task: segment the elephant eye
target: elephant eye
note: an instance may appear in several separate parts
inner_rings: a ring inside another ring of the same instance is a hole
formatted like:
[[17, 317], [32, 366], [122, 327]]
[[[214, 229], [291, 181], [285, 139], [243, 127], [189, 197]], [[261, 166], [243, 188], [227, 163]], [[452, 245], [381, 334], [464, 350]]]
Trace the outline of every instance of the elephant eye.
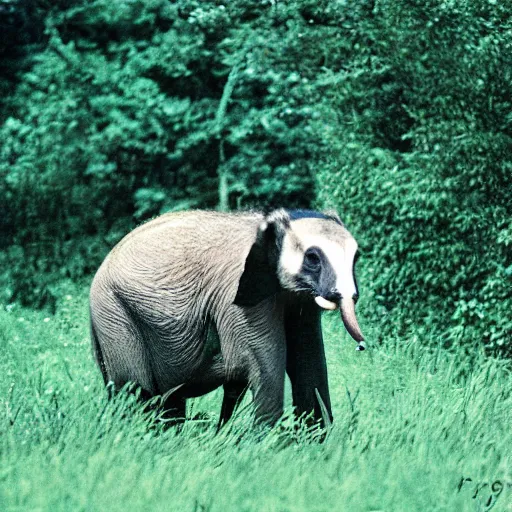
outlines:
[[306, 267], [311, 270], [317, 270], [320, 268], [321, 260], [319, 255], [318, 252], [313, 249], [308, 249], [305, 254], [304, 258], [304, 262]]

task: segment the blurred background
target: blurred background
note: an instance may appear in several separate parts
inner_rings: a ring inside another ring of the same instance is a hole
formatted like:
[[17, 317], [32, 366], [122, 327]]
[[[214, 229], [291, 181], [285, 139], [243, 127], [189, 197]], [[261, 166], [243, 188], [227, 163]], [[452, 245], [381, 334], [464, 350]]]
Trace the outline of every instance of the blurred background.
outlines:
[[390, 335], [415, 337], [424, 344], [465, 347], [508, 356], [512, 355], [512, 3], [497, 0], [298, 0], [294, 1], [236, 0], [0, 0], [0, 302], [55, 311], [65, 280], [87, 285], [107, 252], [126, 233], [141, 222], [168, 211], [196, 208], [228, 210], [279, 207], [335, 208], [363, 248], [358, 270], [362, 296], [359, 315], [375, 329], [376, 341]]

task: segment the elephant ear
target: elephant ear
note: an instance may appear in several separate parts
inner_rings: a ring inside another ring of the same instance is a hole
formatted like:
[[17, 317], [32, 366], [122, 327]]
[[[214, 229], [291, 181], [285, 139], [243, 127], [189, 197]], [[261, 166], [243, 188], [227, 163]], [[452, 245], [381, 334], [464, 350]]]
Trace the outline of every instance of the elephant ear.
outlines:
[[277, 267], [282, 240], [285, 231], [289, 225], [290, 220], [286, 210], [276, 210], [265, 217], [264, 221], [259, 225], [255, 241], [252, 246], [246, 259], [244, 270], [239, 281], [238, 288], [234, 303], [239, 306], [251, 307], [276, 294], [281, 287], [277, 276]]

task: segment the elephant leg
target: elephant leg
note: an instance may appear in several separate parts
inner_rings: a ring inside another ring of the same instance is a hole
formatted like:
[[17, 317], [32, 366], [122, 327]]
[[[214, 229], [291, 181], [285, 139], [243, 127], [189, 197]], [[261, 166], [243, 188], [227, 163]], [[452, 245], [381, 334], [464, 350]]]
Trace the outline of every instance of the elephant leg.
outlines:
[[128, 390], [130, 392], [136, 392], [138, 395], [140, 403], [146, 413], [154, 412], [158, 414], [159, 421], [163, 423], [166, 428], [169, 427], [178, 426], [178, 427], [184, 423], [186, 419], [186, 399], [179, 397], [168, 397], [162, 400], [154, 401], [155, 396], [151, 393], [142, 388], [136, 387]]
[[257, 425], [274, 425], [283, 414], [284, 400], [284, 387], [286, 364], [286, 347], [282, 323], [276, 330], [267, 337], [261, 340], [253, 354], [254, 360], [252, 361], [249, 382], [250, 387], [253, 394], [255, 406], [255, 421]]
[[186, 399], [182, 397], [168, 396], [164, 401], [162, 406], [163, 412], [161, 416], [162, 420], [166, 422], [170, 426], [180, 424], [185, 422], [186, 418]]
[[[286, 347], [283, 311], [283, 305], [273, 297], [271, 299], [263, 301], [254, 307], [244, 308], [233, 306], [224, 317], [216, 320], [224, 362], [226, 382], [240, 381], [247, 382], [252, 393], [255, 407], [255, 424], [272, 425], [282, 416], [284, 397], [284, 384], [286, 365]], [[228, 394], [225, 399], [227, 415], [237, 402], [234, 394], [231, 398]]]
[[242, 400], [247, 389], [247, 385], [241, 382], [226, 382], [223, 387], [224, 389], [224, 395], [217, 430], [221, 430], [219, 429], [230, 420], [236, 407]]
[[321, 327], [320, 309], [314, 304], [302, 302], [288, 305], [285, 315], [285, 324], [287, 344], [287, 357], [286, 368], [292, 387], [293, 402], [297, 416], [313, 414], [313, 420], [324, 422], [322, 407], [318, 400], [317, 393], [320, 397], [328, 417], [328, 421], [332, 421], [332, 414], [328, 384], [327, 369]]
[[275, 374], [266, 372], [261, 375], [251, 383], [251, 389], [253, 393], [255, 406], [255, 421], [256, 425], [264, 425], [273, 426], [283, 414], [284, 400], [284, 367], [282, 372], [279, 371]]
[[97, 299], [100, 303], [91, 312], [91, 328], [96, 356], [102, 372], [109, 394], [120, 389], [126, 384], [131, 382], [142, 388], [142, 395], [151, 397], [158, 393], [158, 387], [156, 383], [151, 365], [151, 357], [147, 348], [147, 341], [129, 312], [115, 296], [103, 297]]
[[185, 422], [186, 413], [186, 399], [172, 394], [162, 401], [152, 402], [151, 399], [161, 394], [151, 366], [151, 355], [147, 348], [148, 336], [139, 328], [130, 313], [117, 298], [104, 299], [100, 309], [102, 315], [91, 313], [91, 327], [96, 355], [107, 387], [109, 399], [126, 384], [131, 383], [135, 384], [126, 390], [138, 393], [140, 401], [146, 411], [156, 411], [161, 412], [160, 416], [167, 426], [171, 426]]

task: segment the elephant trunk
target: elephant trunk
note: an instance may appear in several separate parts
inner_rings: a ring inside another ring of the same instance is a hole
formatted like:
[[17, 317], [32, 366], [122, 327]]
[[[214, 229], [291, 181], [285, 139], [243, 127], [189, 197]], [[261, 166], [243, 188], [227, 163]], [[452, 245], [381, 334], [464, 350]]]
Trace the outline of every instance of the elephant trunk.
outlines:
[[353, 339], [359, 343], [365, 340], [359, 326], [357, 320], [355, 313], [355, 305], [354, 301], [350, 298], [343, 298], [341, 301], [340, 310], [342, 319], [346, 329]]

